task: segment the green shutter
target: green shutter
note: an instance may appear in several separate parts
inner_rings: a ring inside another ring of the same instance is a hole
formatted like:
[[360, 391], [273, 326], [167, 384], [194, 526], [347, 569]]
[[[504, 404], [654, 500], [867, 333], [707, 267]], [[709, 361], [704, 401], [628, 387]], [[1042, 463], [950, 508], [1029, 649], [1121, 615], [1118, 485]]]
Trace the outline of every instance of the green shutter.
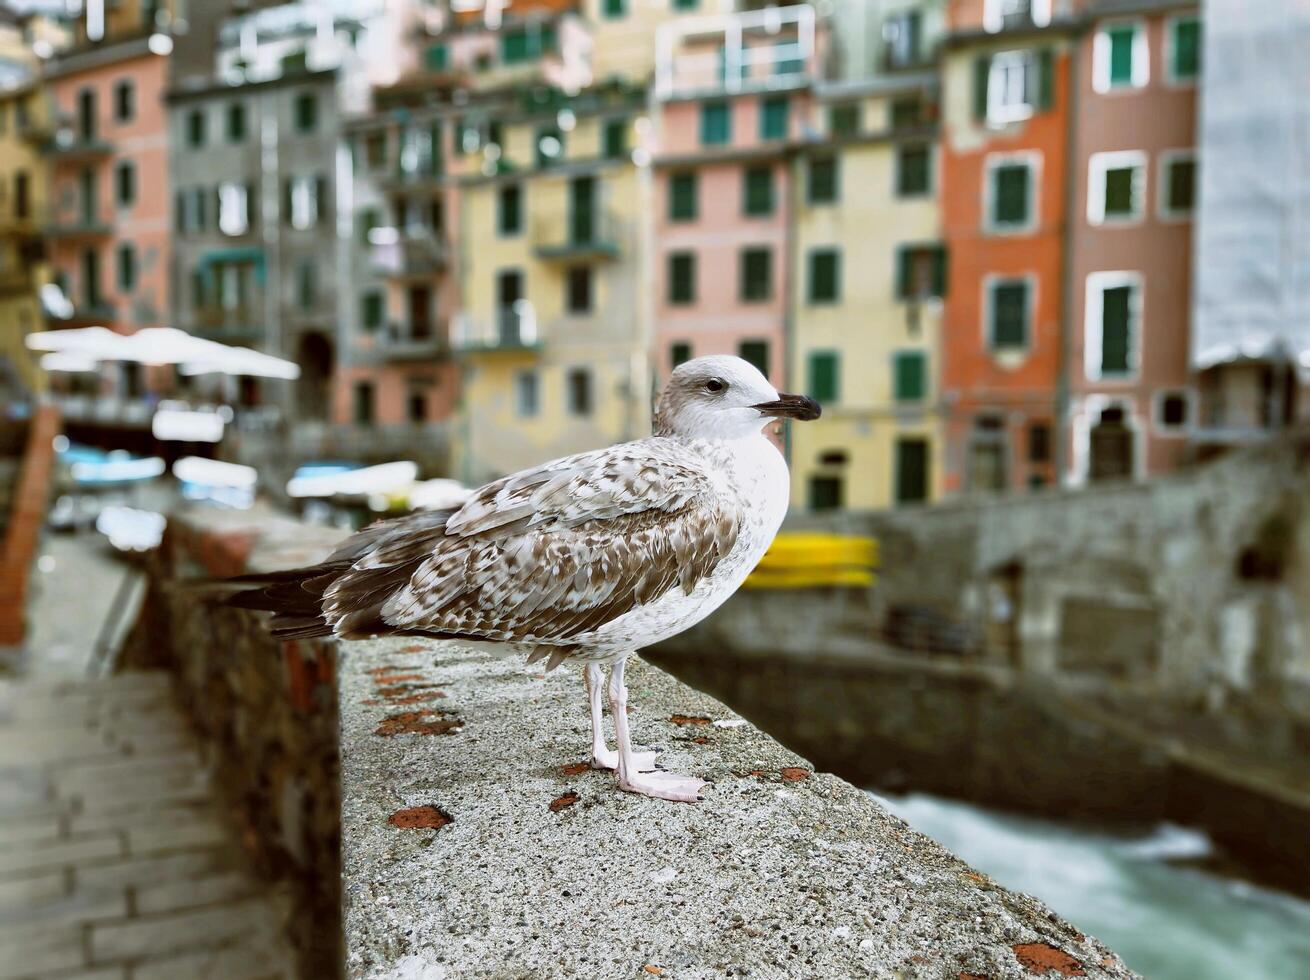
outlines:
[[1109, 48], [1109, 79], [1111, 87], [1119, 87], [1133, 85], [1134, 43], [1137, 29], [1132, 25], [1123, 25], [1107, 29]]
[[1199, 20], [1191, 19], [1184, 19], [1174, 22], [1173, 29], [1172, 74], [1174, 78], [1181, 80], [1194, 78], [1199, 74], [1201, 51], [1201, 25]]
[[773, 175], [771, 168], [766, 166], [763, 167], [749, 167], [744, 172], [743, 189], [744, 187], [743, 210], [747, 216], [761, 216], [773, 214], [774, 208]]
[[446, 44], [439, 43], [428, 46], [425, 56], [425, 65], [428, 70], [439, 72], [447, 71], [449, 60], [449, 50]]
[[758, 340], [742, 341], [738, 347], [738, 356], [754, 366], [767, 378], [769, 373], [769, 345], [767, 341]]
[[765, 141], [785, 139], [788, 134], [789, 104], [787, 96], [774, 96], [762, 100], [760, 108], [760, 138]]
[[615, 19], [624, 16], [625, 12], [625, 0], [603, 0], [603, 12], [606, 18], [611, 19]]
[[700, 132], [701, 142], [705, 145], [720, 145], [729, 142], [731, 137], [731, 125], [728, 105], [724, 103], [712, 103], [701, 106]]
[[897, 147], [897, 196], [917, 196], [927, 194], [930, 189], [931, 152], [928, 147], [919, 145]]
[[939, 245], [933, 249], [933, 270], [932, 281], [933, 295], [939, 298], [945, 298], [947, 290], [948, 256], [946, 245]]
[[913, 265], [914, 248], [907, 246], [899, 246], [896, 253], [896, 298], [905, 299], [910, 296], [912, 285], [911, 281]]
[[1170, 163], [1167, 170], [1167, 202], [1168, 210], [1173, 213], [1185, 213], [1193, 211], [1195, 196], [1195, 175], [1196, 169], [1195, 160], [1176, 160]]
[[1054, 58], [1052, 49], [1048, 47], [1039, 50], [1037, 63], [1038, 79], [1037, 108], [1042, 109], [1048, 109], [1052, 107], [1054, 99], [1053, 93], [1054, 87]]
[[986, 118], [988, 106], [988, 89], [991, 60], [990, 55], [980, 55], [974, 59], [973, 74], [973, 109], [975, 119], [982, 120]]
[[1107, 217], [1117, 217], [1130, 216], [1133, 212], [1133, 188], [1134, 168], [1130, 167], [1109, 169], [1105, 173], [1104, 200], [1104, 212]]
[[690, 343], [684, 342], [676, 342], [670, 345], [670, 359], [671, 365], [674, 369], [692, 358], [692, 348]]
[[668, 300], [670, 304], [686, 304], [693, 303], [695, 299], [695, 261], [693, 253], [672, 253], [669, 257], [669, 269]]
[[808, 202], [812, 204], [823, 204], [834, 203], [838, 198], [838, 165], [836, 157], [814, 157], [808, 161], [808, 183], [807, 194]]
[[1105, 289], [1102, 293], [1102, 340], [1101, 371], [1103, 375], [1127, 374], [1130, 369], [1129, 359], [1130, 337], [1130, 311], [1133, 288], [1126, 286]]
[[828, 303], [838, 301], [840, 293], [840, 253], [834, 249], [819, 249], [811, 251], [809, 261], [809, 302], [814, 303]]
[[925, 501], [928, 495], [929, 456], [927, 440], [919, 438], [903, 438], [896, 441], [896, 503], [907, 503]]
[[1029, 220], [1029, 208], [1028, 204], [1030, 171], [1026, 164], [1007, 164], [996, 167], [993, 172], [994, 186], [993, 223], [997, 225], [1023, 225]]
[[1027, 286], [1026, 282], [1012, 281], [998, 284], [992, 288], [992, 331], [991, 346], [998, 350], [1027, 347]]
[[835, 403], [839, 396], [839, 362], [837, 353], [830, 351], [814, 351], [809, 354], [808, 375], [809, 395], [821, 403]]
[[740, 299], [745, 302], [763, 302], [770, 298], [772, 291], [772, 250], [768, 248], [746, 248], [740, 254]]
[[383, 315], [383, 297], [381, 292], [375, 290], [364, 293], [361, 302], [362, 307], [361, 317], [364, 328], [368, 330], [376, 330], [382, 325]]
[[904, 351], [893, 355], [894, 373], [893, 383], [894, 399], [898, 402], [915, 402], [922, 401], [926, 394], [926, 358], [924, 353], [919, 351]]
[[603, 148], [604, 156], [609, 159], [617, 159], [627, 155], [628, 123], [627, 118], [608, 120], [604, 123], [603, 140]]
[[696, 219], [698, 211], [697, 188], [697, 178], [695, 173], [679, 173], [672, 176], [670, 180], [669, 213], [669, 221], [690, 221]]
[[858, 135], [861, 124], [861, 106], [857, 103], [847, 103], [833, 106], [829, 109], [829, 126], [830, 136], [839, 138]]

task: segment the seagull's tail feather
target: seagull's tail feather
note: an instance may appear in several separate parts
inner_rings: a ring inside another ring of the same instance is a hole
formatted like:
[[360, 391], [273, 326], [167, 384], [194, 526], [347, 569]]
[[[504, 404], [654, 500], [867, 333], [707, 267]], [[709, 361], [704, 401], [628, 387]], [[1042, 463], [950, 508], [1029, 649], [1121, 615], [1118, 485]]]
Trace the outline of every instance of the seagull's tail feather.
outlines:
[[261, 586], [233, 593], [224, 600], [227, 605], [248, 609], [270, 611], [274, 613], [271, 625], [273, 635], [286, 638], [307, 638], [333, 635], [333, 629], [323, 614], [322, 607], [324, 593], [334, 580], [350, 566], [342, 562], [274, 573], [266, 576], [252, 575], [230, 581]]

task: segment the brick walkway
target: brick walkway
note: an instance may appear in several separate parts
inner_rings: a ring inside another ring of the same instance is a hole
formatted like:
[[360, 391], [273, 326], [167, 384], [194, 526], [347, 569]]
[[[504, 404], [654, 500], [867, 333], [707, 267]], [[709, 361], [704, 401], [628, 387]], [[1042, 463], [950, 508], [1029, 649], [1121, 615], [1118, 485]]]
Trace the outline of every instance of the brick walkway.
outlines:
[[133, 672], [101, 680], [50, 680], [0, 681], [0, 980], [61, 977], [70, 980], [244, 980], [294, 976], [292, 952], [281, 936], [286, 903], [242, 871], [246, 861], [220, 817], [184, 720], [173, 705], [165, 675]]

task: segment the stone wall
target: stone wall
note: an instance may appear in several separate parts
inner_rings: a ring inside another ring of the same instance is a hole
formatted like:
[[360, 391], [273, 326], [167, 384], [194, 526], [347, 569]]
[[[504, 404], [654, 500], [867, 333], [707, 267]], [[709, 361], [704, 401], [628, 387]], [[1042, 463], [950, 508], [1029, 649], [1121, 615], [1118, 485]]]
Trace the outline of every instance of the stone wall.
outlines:
[[216, 786], [260, 875], [285, 885], [293, 895], [291, 932], [303, 977], [318, 980], [340, 975], [339, 795], [335, 642], [277, 642], [266, 633], [257, 615], [222, 605], [208, 581], [248, 570], [290, 566], [321, 558], [341, 532], [312, 528], [266, 514], [194, 509], [171, 515], [164, 544], [153, 565], [145, 611], [124, 652], [128, 666], [165, 669], [173, 676], [175, 690], [196, 731]]

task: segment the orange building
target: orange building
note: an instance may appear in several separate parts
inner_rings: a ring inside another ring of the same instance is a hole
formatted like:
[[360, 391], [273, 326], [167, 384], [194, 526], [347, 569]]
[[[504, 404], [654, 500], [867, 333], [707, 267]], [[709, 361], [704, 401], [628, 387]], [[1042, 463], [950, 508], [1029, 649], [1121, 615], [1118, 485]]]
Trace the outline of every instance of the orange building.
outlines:
[[942, 182], [941, 213], [950, 266], [943, 318], [942, 394], [947, 446], [943, 476], [945, 492], [986, 492], [1042, 485], [1055, 481], [1062, 370], [1067, 359], [1060, 326], [1067, 314], [1064, 281], [1067, 149], [1070, 123], [1069, 76], [1072, 22], [1052, 19], [1049, 3], [1003, 4], [993, 0], [954, 0], [943, 59]]

